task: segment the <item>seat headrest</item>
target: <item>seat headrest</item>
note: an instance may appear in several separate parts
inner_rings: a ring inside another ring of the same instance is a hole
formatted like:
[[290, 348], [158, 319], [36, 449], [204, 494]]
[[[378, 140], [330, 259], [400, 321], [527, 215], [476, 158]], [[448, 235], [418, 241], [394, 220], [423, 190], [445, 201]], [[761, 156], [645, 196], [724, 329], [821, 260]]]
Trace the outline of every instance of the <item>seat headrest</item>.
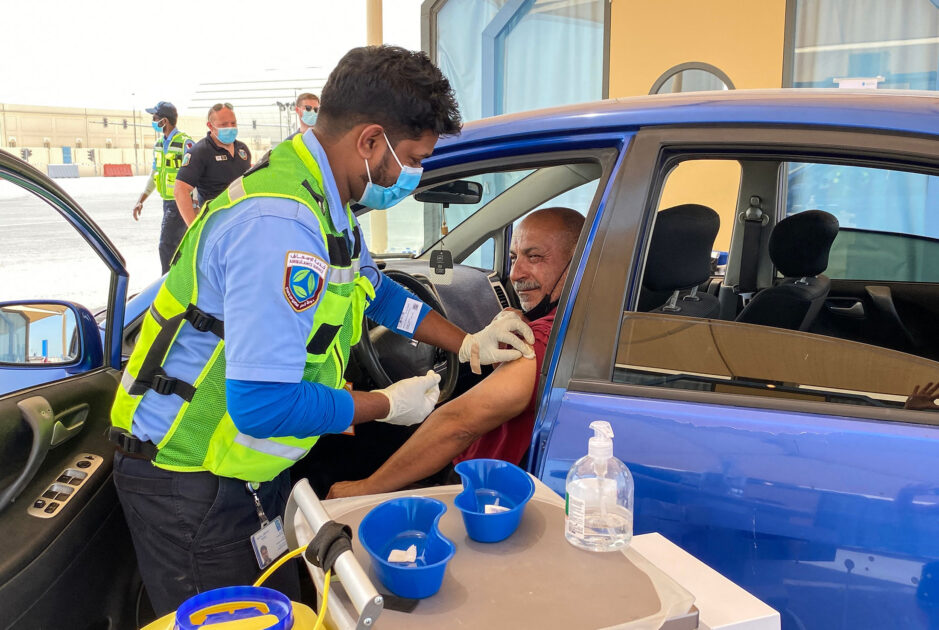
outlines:
[[827, 267], [830, 249], [839, 229], [839, 223], [836, 217], [827, 212], [819, 210], [808, 210], [787, 217], [776, 224], [771, 234], [769, 242], [769, 254], [777, 269], [786, 277], [814, 277], [824, 272]]
[[690, 288], [705, 282], [710, 276], [712, 247], [720, 226], [719, 215], [711, 208], [696, 204], [683, 204], [659, 211], [655, 219], [643, 283], [649, 289], [655, 291], [671, 291]]

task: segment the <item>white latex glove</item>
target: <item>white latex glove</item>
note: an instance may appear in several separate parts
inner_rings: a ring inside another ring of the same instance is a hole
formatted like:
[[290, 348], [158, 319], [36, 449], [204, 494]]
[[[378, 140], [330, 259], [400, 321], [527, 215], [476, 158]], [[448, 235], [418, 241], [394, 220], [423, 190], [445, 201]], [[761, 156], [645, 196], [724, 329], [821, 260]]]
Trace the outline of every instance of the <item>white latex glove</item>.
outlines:
[[408, 378], [394, 383], [385, 389], [372, 390], [388, 398], [390, 410], [387, 417], [375, 420], [401, 426], [408, 426], [422, 422], [433, 410], [438, 400], [440, 393], [439, 387], [440, 375], [429, 369], [426, 375]]
[[[533, 349], [534, 337], [530, 328], [516, 312], [507, 310], [499, 313], [488, 326], [476, 333], [466, 335], [459, 351], [459, 361], [464, 362], [469, 361], [473, 372], [480, 373], [479, 366], [515, 360], [521, 357], [534, 358], [535, 354]], [[500, 349], [499, 343], [507, 344], [508, 348]]]

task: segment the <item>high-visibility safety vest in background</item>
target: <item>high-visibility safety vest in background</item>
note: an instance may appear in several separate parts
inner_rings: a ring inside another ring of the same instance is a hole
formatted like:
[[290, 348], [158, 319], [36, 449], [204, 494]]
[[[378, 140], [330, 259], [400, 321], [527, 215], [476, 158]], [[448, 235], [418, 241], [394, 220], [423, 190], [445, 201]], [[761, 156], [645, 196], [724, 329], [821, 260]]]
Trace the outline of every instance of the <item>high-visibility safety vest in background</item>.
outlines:
[[187, 142], [192, 146], [192, 138], [178, 129], [164, 152], [164, 138], [162, 132], [155, 143], [154, 148], [155, 171], [153, 175], [157, 190], [164, 200], [174, 200], [174, 188], [177, 174], [183, 162]]
[[[298, 133], [291, 142], [283, 142], [263, 160], [204, 208], [185, 234], [166, 279], [145, 317], [137, 344], [127, 364], [110, 414], [113, 425], [130, 433], [136, 409], [146, 392], [182, 397], [183, 403], [175, 418], [167, 418], [167, 431], [157, 445], [156, 466], [173, 471], [210, 471], [218, 475], [253, 482], [269, 481], [307, 453], [318, 437], [282, 437], [259, 439], [240, 433], [227, 412], [225, 393], [224, 323], [195, 307], [198, 294], [197, 258], [207, 220], [217, 213], [238, 212], [239, 202], [256, 197], [275, 197], [295, 200], [306, 206], [319, 222], [324, 243], [330, 258], [326, 286], [311, 288], [321, 293], [307, 341], [303, 379], [337, 389], [344, 385], [343, 375], [352, 346], [360, 339], [366, 301], [376, 296], [371, 282], [358, 272], [362, 238], [357, 226], [351, 234], [352, 250], [345, 235], [333, 226], [325, 199], [321, 171]], [[181, 326], [191, 326], [205, 335], [214, 335], [219, 339], [194, 383], [186, 383], [164, 372], [163, 366]], [[356, 225], [350, 209], [346, 208], [350, 226]]]

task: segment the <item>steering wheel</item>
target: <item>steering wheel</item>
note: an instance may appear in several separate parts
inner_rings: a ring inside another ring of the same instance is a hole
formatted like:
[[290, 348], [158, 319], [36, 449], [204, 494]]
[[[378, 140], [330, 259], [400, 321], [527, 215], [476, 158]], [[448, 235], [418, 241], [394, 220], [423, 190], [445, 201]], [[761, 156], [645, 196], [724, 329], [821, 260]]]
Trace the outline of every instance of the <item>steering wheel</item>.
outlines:
[[[439, 349], [432, 345], [404, 337], [366, 318], [363, 324], [363, 331], [360, 342], [352, 348], [357, 364], [365, 371], [378, 388], [384, 388], [401, 379], [423, 375], [430, 369], [441, 375], [439, 402], [444, 402], [453, 394], [459, 373], [459, 360], [457, 354]], [[398, 270], [388, 270], [383, 273], [387, 278], [405, 287], [442, 316], [446, 317], [445, 309], [435, 293], [415, 276]]]

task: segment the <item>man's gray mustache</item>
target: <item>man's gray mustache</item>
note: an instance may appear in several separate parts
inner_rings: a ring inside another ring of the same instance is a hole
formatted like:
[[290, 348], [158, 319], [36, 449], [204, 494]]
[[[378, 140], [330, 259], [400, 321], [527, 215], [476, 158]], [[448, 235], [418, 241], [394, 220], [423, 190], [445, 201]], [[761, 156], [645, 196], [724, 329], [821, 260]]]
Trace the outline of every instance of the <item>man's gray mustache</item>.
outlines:
[[513, 284], [516, 291], [522, 291], [540, 289], [541, 285], [539, 283], [531, 281], [526, 282], [518, 282]]

